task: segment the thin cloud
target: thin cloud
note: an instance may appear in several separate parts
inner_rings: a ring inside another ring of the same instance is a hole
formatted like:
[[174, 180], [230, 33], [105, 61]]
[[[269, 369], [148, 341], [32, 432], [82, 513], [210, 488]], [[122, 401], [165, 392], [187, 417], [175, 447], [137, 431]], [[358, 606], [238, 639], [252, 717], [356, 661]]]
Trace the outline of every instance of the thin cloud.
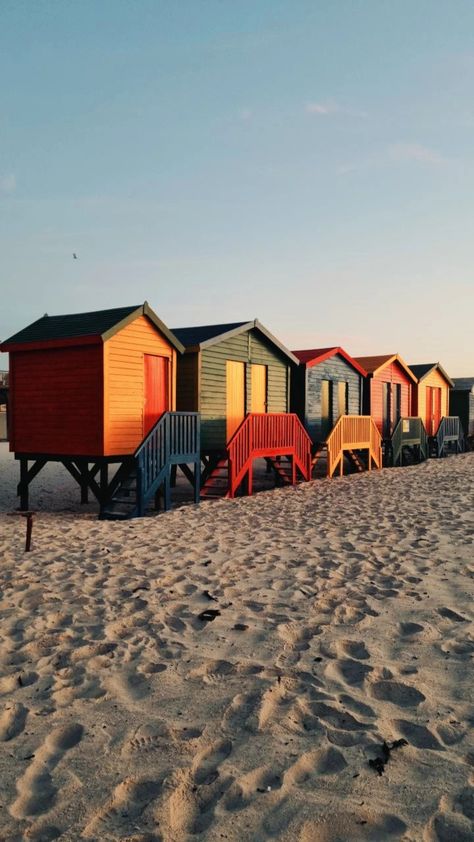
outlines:
[[445, 166], [452, 162], [436, 150], [421, 144], [411, 143], [393, 143], [378, 153], [358, 161], [341, 163], [336, 170], [337, 174], [343, 176], [357, 172], [387, 168], [399, 164], [417, 164], [434, 167]]
[[429, 147], [418, 144], [397, 143], [389, 146], [387, 150], [390, 160], [398, 162], [412, 161], [432, 165], [440, 165], [447, 162], [445, 158], [437, 151]]
[[321, 102], [311, 102], [307, 103], [305, 109], [308, 114], [320, 116], [330, 116], [339, 115], [362, 118], [367, 117], [367, 113], [361, 110], [354, 109], [345, 107], [340, 105], [334, 101], [325, 101]]
[[16, 188], [16, 178], [13, 173], [9, 173], [2, 176], [0, 174], [0, 194], [9, 195], [15, 192]]
[[239, 119], [244, 122], [247, 122], [252, 119], [253, 113], [251, 109], [247, 108], [243, 108], [239, 113]]

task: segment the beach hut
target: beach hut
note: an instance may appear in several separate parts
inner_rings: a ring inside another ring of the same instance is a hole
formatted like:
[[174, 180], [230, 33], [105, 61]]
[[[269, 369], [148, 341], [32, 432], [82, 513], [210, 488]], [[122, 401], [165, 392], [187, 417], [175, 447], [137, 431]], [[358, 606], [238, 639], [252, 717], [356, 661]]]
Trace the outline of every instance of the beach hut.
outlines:
[[474, 377], [468, 378], [453, 378], [453, 388], [450, 392], [449, 412], [451, 416], [455, 416], [459, 417], [464, 438], [465, 443], [470, 449], [474, 449]]
[[435, 456], [441, 456], [450, 448], [460, 453], [463, 438], [462, 429], [458, 415], [450, 415], [449, 402], [450, 391], [453, 387], [453, 382], [439, 363], [410, 365], [410, 368], [417, 378], [418, 382], [413, 392], [413, 414], [419, 416], [423, 420], [428, 438], [430, 455]]
[[252, 490], [252, 465], [255, 458], [266, 458], [281, 483], [295, 483], [298, 469], [305, 480], [310, 477], [311, 442], [296, 414], [290, 413], [290, 385], [292, 368], [298, 364], [298, 359], [257, 320], [241, 322], [172, 329], [174, 334], [186, 349], [178, 362], [177, 405], [179, 410], [200, 412], [201, 416], [201, 454], [204, 467], [202, 478], [202, 497], [233, 496], [245, 478], [249, 494]]
[[[147, 503], [163, 485], [165, 492], [165, 507], [169, 506], [169, 474], [171, 465], [195, 463], [197, 478], [199, 461], [198, 420], [196, 415], [175, 413], [177, 356], [185, 349], [146, 302], [142, 305], [84, 313], [42, 317], [4, 342], [0, 348], [10, 354], [10, 448], [20, 462], [20, 496], [22, 509], [28, 508], [28, 485], [48, 461], [61, 461], [80, 486], [84, 503], [89, 488], [99, 500], [102, 516], [124, 517], [142, 514]], [[108, 469], [112, 463], [119, 467], [110, 482]]]
[[321, 459], [326, 459], [328, 476], [332, 476], [338, 466], [343, 473], [345, 456], [355, 469], [362, 470], [366, 467], [381, 467], [380, 436], [371, 417], [362, 415], [363, 384], [366, 374], [365, 369], [341, 347], [297, 350], [292, 352], [298, 359], [300, 364], [293, 374], [291, 390], [291, 407], [300, 417], [313, 442], [313, 466]]
[[385, 465], [397, 465], [402, 463], [404, 451], [408, 448], [414, 453], [417, 460], [427, 457], [426, 433], [420, 419], [412, 413], [413, 392], [417, 384], [417, 379], [408, 366], [398, 354], [358, 357], [355, 360], [368, 372], [364, 382], [363, 399], [363, 413], [371, 415], [382, 437], [382, 446]]

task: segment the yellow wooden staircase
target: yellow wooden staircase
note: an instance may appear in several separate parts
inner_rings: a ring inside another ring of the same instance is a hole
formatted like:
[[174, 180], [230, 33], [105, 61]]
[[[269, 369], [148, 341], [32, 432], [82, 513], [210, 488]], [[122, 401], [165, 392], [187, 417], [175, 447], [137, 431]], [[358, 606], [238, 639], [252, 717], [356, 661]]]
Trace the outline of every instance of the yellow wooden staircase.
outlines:
[[327, 476], [332, 477], [338, 467], [341, 477], [344, 470], [344, 457], [346, 453], [359, 471], [363, 469], [363, 464], [358, 454], [365, 451], [368, 470], [382, 467], [382, 456], [381, 435], [374, 421], [371, 416], [341, 415], [326, 440], [324, 451], [327, 459]]

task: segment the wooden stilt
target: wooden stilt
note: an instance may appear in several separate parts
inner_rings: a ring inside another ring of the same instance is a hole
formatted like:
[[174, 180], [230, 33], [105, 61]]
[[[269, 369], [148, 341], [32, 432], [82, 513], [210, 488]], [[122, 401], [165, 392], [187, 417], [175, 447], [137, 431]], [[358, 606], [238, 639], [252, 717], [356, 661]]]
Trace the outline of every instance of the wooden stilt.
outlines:
[[18, 492], [20, 496], [20, 509], [23, 511], [27, 511], [29, 507], [28, 505], [29, 501], [28, 476], [28, 460], [22, 457], [20, 460], [20, 479], [19, 490]]
[[174, 463], [171, 467], [171, 471], [170, 482], [172, 488], [176, 487], [177, 475], [177, 470], [178, 466]]
[[198, 460], [194, 464], [194, 502], [197, 504], [200, 500], [200, 464]]

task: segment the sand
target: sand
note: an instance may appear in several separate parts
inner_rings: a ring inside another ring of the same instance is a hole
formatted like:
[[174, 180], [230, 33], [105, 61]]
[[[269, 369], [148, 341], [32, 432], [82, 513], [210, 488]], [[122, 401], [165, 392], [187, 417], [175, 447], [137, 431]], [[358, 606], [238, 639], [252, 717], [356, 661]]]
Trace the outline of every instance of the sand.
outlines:
[[[1, 616], [0, 639], [0, 840], [127, 840], [137, 842], [280, 840], [287, 842], [347, 842], [395, 840], [454, 842], [474, 839], [473, 626], [474, 453], [415, 466], [304, 484], [233, 501], [210, 502], [124, 523], [98, 522], [94, 503], [80, 508], [77, 488], [64, 472], [54, 489], [55, 465], [39, 477], [32, 503], [37, 508], [31, 553], [24, 553], [25, 520], [6, 514], [13, 509], [17, 469], [2, 444], [0, 483]], [[383, 756], [382, 741], [406, 740], [392, 751], [381, 775], [368, 761]], [[209, 610], [221, 612], [207, 622], [198, 616]]]

